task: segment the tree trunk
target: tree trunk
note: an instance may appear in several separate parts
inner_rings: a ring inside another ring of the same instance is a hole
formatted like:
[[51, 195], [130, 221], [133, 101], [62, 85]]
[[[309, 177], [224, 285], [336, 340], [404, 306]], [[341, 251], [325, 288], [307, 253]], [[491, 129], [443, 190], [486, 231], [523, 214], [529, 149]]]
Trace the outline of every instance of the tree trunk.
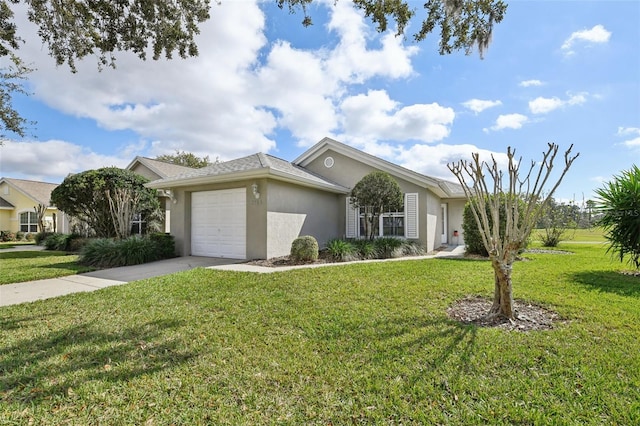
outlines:
[[495, 315], [504, 317], [512, 320], [516, 318], [516, 314], [514, 309], [514, 305], [512, 291], [512, 282], [511, 278], [512, 264], [500, 260], [492, 256], [491, 260], [495, 275], [495, 283], [493, 304], [488, 315]]

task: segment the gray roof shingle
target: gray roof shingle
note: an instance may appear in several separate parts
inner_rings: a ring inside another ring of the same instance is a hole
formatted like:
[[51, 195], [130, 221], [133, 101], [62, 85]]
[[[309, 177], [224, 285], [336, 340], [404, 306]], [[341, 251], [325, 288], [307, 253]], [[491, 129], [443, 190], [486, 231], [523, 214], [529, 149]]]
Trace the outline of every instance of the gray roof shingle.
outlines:
[[20, 190], [27, 195], [36, 200], [40, 203], [50, 207], [51, 193], [58, 185], [58, 184], [10, 178], [2, 178], [6, 181]]
[[139, 156], [134, 159], [134, 163], [136, 160], [138, 161], [159, 175], [163, 178], [174, 176], [191, 171], [196, 169], [190, 167], [179, 165], [174, 164], [162, 161]]
[[152, 186], [157, 187], [181, 181], [210, 177], [213, 181], [219, 177], [247, 172], [264, 170], [266, 172], [271, 172], [295, 180], [301, 181], [335, 189], [346, 193], [348, 189], [306, 170], [287, 161], [268, 154], [261, 153], [257, 153], [248, 156], [224, 162], [218, 162], [199, 169], [193, 169], [181, 174], [154, 181]]

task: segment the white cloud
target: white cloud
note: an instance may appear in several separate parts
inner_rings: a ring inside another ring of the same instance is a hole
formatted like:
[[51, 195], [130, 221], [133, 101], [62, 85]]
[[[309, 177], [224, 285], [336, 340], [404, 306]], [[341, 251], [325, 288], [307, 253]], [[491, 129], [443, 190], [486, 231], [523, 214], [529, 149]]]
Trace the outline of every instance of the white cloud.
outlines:
[[[125, 165], [137, 154], [152, 156], [183, 150], [224, 160], [259, 151], [267, 152], [278, 148], [272, 136], [279, 129], [290, 132], [303, 146], [315, 143], [320, 137], [342, 133], [341, 124], [358, 122], [355, 116], [341, 117], [341, 106], [370, 78], [400, 79], [414, 76], [411, 59], [420, 50], [414, 45], [405, 46], [402, 38], [390, 33], [378, 35], [350, 2], [321, 2], [329, 11], [329, 22], [326, 28], [336, 38], [329, 47], [300, 50], [283, 41], [269, 43], [265, 36], [265, 17], [259, 6], [260, 0], [223, 3], [213, 6], [210, 20], [203, 24], [197, 40], [201, 56], [196, 58], [141, 62], [134, 54], [117, 53], [117, 69], [98, 72], [94, 56], [78, 62], [78, 74], [71, 74], [66, 66], [56, 67], [38, 37], [34, 26], [27, 21], [24, 5], [15, 6], [18, 27], [27, 43], [20, 49], [24, 59], [38, 68], [29, 78], [34, 98], [67, 115], [91, 119], [106, 130], [129, 130], [137, 136], [121, 154], [128, 156], [121, 162]], [[384, 110], [388, 113], [385, 135], [432, 141], [447, 137], [454, 112], [434, 104], [418, 104]], [[79, 158], [94, 155], [85, 149], [66, 143], [67, 150], [76, 152]], [[48, 158], [35, 156], [31, 159], [40, 165], [35, 170], [42, 170]], [[20, 148], [24, 150], [37, 149], [35, 143]], [[357, 137], [369, 134], [363, 129]]]
[[624, 141], [622, 144], [630, 148], [640, 147], [640, 128], [630, 127], [619, 127], [617, 133], [618, 136], [631, 136], [632, 138]]
[[617, 134], [618, 135], [640, 135], [640, 128], [632, 127], [618, 127]]
[[474, 98], [464, 102], [461, 104], [477, 114], [489, 108], [502, 105], [502, 101], [498, 100], [493, 101], [489, 100], [482, 100]]
[[490, 130], [496, 131], [504, 129], [520, 129], [525, 123], [529, 121], [528, 117], [524, 115], [516, 113], [512, 113], [514, 114], [499, 115], [496, 120], [495, 125], [487, 129], [488, 128], [483, 129], [486, 133]]
[[519, 86], [523, 87], [542, 86], [544, 83], [542, 81], [534, 79], [530, 80], [525, 80], [520, 82], [519, 85]]
[[421, 173], [427, 175], [451, 181], [456, 181], [456, 179], [447, 166], [447, 164], [464, 160], [471, 160], [471, 153], [479, 153], [480, 159], [489, 162], [493, 155], [501, 169], [505, 169], [508, 163], [507, 153], [493, 152], [485, 149], [481, 149], [471, 144], [453, 145], [447, 145], [443, 144], [433, 145], [416, 144], [409, 148], [400, 152], [394, 160], [404, 167]]
[[566, 55], [571, 55], [575, 53], [572, 49], [576, 42], [582, 42], [590, 44], [599, 44], [608, 43], [612, 32], [606, 30], [603, 25], [599, 24], [592, 27], [593, 28], [574, 32], [564, 42], [561, 47]]
[[58, 140], [17, 142], [5, 139], [3, 146], [0, 146], [0, 152], [2, 159], [3, 174], [11, 175], [11, 177], [43, 181], [55, 183], [61, 182], [70, 173], [110, 166], [126, 167], [132, 158], [126, 160], [120, 156], [106, 156], [97, 154], [72, 143]]
[[557, 97], [547, 98], [543, 97], [539, 97], [529, 102], [529, 109], [534, 114], [545, 114], [557, 109], [567, 106], [579, 105], [584, 104], [587, 100], [587, 93], [581, 93], [574, 95], [569, 95], [567, 99], [563, 100]]
[[450, 132], [450, 127], [455, 117], [455, 113], [452, 108], [444, 107], [436, 103], [426, 104], [416, 104], [403, 107], [389, 97], [386, 91], [378, 90], [371, 90], [366, 94], [348, 97], [341, 103], [341, 112], [343, 116], [343, 128], [345, 132], [342, 140], [360, 142], [366, 140], [416, 140], [430, 142], [441, 140], [447, 137]]

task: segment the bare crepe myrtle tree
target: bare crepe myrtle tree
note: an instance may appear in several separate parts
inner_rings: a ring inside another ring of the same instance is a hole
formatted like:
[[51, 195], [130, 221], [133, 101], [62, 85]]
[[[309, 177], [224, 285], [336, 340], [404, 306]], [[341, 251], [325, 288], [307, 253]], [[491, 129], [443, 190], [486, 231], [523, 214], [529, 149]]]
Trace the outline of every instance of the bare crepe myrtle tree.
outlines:
[[[513, 302], [511, 273], [513, 264], [520, 249], [524, 246], [541, 214], [545, 209], [573, 162], [580, 155], [571, 153], [573, 145], [564, 153], [564, 168], [550, 190], [545, 190], [545, 186], [554, 182], [551, 174], [559, 147], [556, 143], [550, 143], [540, 163], [532, 162], [530, 168], [524, 174], [520, 174], [521, 158], [515, 161], [515, 149], [507, 148], [508, 168], [506, 174], [500, 169], [493, 155], [491, 162], [480, 161], [478, 153], [473, 153], [471, 161], [463, 160], [448, 164], [448, 168], [458, 179], [464, 190], [482, 238], [483, 243], [489, 255], [495, 276], [495, 283], [493, 303], [488, 315], [504, 317], [511, 320], [517, 318]], [[504, 234], [500, 236], [500, 206], [503, 202], [506, 224]], [[524, 203], [524, 208], [518, 208], [518, 203]]]

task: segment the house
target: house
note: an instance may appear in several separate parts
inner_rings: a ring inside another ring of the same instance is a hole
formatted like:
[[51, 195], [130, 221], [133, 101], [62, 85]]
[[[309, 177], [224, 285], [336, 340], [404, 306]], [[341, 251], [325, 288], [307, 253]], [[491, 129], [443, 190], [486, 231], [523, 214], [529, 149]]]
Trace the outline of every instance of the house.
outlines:
[[464, 244], [463, 238], [456, 231], [461, 229], [465, 197], [461, 185], [421, 174], [376, 157], [329, 138], [324, 138], [291, 163], [263, 152], [150, 182], [147, 186], [168, 191], [174, 201], [171, 212], [171, 233], [175, 238], [178, 253], [183, 256], [189, 255], [246, 259], [271, 258], [288, 254], [293, 240], [300, 235], [313, 235], [322, 247], [329, 239], [340, 237], [356, 238], [360, 237], [362, 218], [360, 212], [352, 208], [349, 199], [350, 189], [365, 175], [376, 170], [385, 171], [395, 178], [405, 195], [404, 210], [381, 216], [380, 233], [419, 241], [429, 252], [444, 244]]
[[[140, 156], [136, 156], [126, 168], [152, 181], [166, 178], [192, 172], [197, 169], [165, 162]], [[164, 221], [163, 228], [164, 232], [170, 232], [170, 221], [172, 200], [170, 191], [159, 190], [158, 194], [161, 207], [164, 211]], [[144, 218], [137, 214], [132, 222], [134, 233], [143, 233], [143, 226]]]
[[47, 206], [44, 217], [45, 232], [62, 231], [65, 216], [50, 204], [51, 193], [58, 184], [27, 180], [8, 178], [2, 177], [0, 181], [0, 230], [15, 232], [35, 233], [39, 232], [36, 207], [40, 205]]

